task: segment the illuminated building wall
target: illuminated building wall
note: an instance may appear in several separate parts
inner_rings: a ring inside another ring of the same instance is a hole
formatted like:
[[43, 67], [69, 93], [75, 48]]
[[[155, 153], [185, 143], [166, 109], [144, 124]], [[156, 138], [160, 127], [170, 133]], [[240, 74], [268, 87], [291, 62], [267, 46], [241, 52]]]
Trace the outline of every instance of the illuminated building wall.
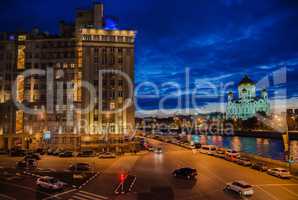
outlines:
[[[99, 127], [110, 127], [109, 134], [122, 136], [128, 125], [134, 128], [134, 105], [117, 114], [103, 114], [101, 110], [109, 112], [122, 107], [128, 96], [128, 89], [126, 81], [121, 77], [114, 74], [105, 74], [100, 84], [98, 78], [100, 69], [114, 69], [126, 73], [134, 81], [134, 52], [135, 32], [127, 30], [117, 30], [113, 24], [113, 31], [103, 25], [103, 4], [95, 4], [91, 10], [78, 10], [76, 21], [74, 26], [62, 24], [60, 35], [50, 35], [35, 30], [31, 33], [17, 34], [0, 42], [0, 70], [0, 96], [0, 108], [4, 113], [0, 118], [0, 131], [6, 148], [11, 148], [15, 145], [14, 140], [19, 140], [23, 147], [25, 138], [32, 138], [40, 143], [33, 144], [36, 148], [51, 145], [58, 147], [69, 147], [79, 143], [81, 134], [94, 134], [103, 135], [103, 131], [91, 129], [95, 125]], [[17, 80], [17, 100], [33, 110], [41, 110], [37, 115], [32, 115], [16, 109], [13, 105], [2, 109], [11, 98], [11, 85], [14, 80]], [[20, 74], [27, 69], [34, 69], [51, 70], [53, 74], [53, 88], [54, 100], [48, 98], [49, 87], [46, 76], [34, 75], [25, 78]], [[81, 86], [83, 81], [88, 82], [96, 88], [97, 97], [94, 109], [90, 110], [88, 114], [82, 114], [75, 108], [84, 108], [89, 104], [90, 96]], [[80, 120], [86, 120], [89, 126], [88, 130], [76, 130], [75, 125], [80, 123]], [[97, 146], [100, 140], [95, 136], [87, 143]], [[51, 141], [44, 141], [40, 139], [44, 133], [50, 134]], [[48, 110], [47, 102], [53, 100], [53, 106], [52, 110]], [[70, 96], [73, 96], [73, 107], [67, 104]], [[99, 97], [99, 85], [103, 86], [103, 96]], [[68, 117], [72, 117], [72, 125], [68, 124]], [[3, 63], [1, 57], [7, 58]], [[69, 87], [66, 83], [71, 83]], [[99, 102], [103, 101], [101, 106]]]
[[229, 119], [241, 119], [245, 120], [249, 118], [255, 117], [257, 112], [263, 112], [267, 114], [269, 114], [270, 110], [270, 107], [268, 98], [268, 94], [266, 90], [262, 90], [260, 97], [256, 96], [256, 87], [254, 82], [247, 76], [246, 75], [240, 83], [239, 82], [238, 88], [239, 98], [234, 98], [234, 96], [232, 92], [229, 93], [228, 97], [228, 101], [226, 111], [226, 117]]
[[[83, 80], [89, 80], [93, 84], [99, 94], [98, 86], [101, 85], [103, 86], [101, 101], [102, 105], [97, 101], [96, 108], [85, 117], [87, 119], [90, 126], [101, 126], [105, 129], [108, 129], [110, 134], [120, 134], [129, 126], [134, 127], [134, 107], [133, 105], [122, 112], [114, 114], [107, 114], [122, 107], [126, 98], [128, 98], [128, 87], [126, 82], [123, 77], [113, 73], [105, 74], [103, 76], [102, 82], [98, 81], [99, 70], [118, 70], [128, 75], [133, 82], [134, 73], [134, 51], [135, 31], [125, 31], [115, 30], [115, 31], [99, 29], [81, 29], [78, 35], [82, 42], [83, 54], [85, 55], [83, 61]], [[88, 94], [83, 94], [84, 102], [89, 102]], [[102, 114], [101, 110], [105, 111], [107, 113]]]

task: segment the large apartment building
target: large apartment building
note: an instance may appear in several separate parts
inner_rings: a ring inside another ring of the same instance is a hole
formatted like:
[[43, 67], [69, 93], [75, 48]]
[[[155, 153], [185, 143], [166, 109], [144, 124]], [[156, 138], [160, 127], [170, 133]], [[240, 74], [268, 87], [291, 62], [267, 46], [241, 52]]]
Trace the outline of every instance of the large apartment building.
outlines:
[[51, 35], [35, 29], [29, 33], [1, 33], [0, 40], [0, 148], [10, 149], [15, 147], [26, 148], [59, 148], [70, 149], [85, 148], [99, 149], [108, 147], [122, 151], [127, 146], [126, 132], [129, 136], [134, 126], [134, 107], [132, 98], [133, 94], [134, 73], [134, 55], [135, 31], [129, 30], [119, 30], [113, 20], [104, 17], [104, 8], [102, 3], [95, 3], [91, 9], [83, 10], [77, 10], [75, 23], [71, 24], [60, 22], [60, 35]]

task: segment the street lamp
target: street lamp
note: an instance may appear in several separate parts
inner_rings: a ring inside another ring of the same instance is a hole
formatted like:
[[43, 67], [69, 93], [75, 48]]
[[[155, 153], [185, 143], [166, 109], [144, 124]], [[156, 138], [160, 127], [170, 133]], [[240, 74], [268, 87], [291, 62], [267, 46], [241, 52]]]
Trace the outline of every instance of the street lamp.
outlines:
[[274, 119], [272, 123], [272, 126], [278, 130], [283, 133], [282, 136], [283, 141], [284, 145], [284, 149], [285, 157], [286, 162], [288, 162], [289, 170], [290, 172], [291, 170], [291, 165], [293, 161], [291, 157], [290, 146], [289, 130], [288, 125], [287, 118], [286, 116], [282, 117], [276, 115], [275, 114]]

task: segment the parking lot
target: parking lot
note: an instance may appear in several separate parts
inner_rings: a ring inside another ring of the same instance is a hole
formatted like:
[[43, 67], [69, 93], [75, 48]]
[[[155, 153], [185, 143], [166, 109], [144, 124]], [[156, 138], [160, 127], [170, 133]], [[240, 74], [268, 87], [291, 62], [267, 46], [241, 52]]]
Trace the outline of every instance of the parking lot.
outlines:
[[[239, 180], [249, 183], [254, 189], [254, 195], [248, 199], [265, 200], [263, 199], [284, 200], [296, 200], [298, 197], [298, 181], [294, 179], [282, 179], [277, 177], [271, 176], [265, 172], [258, 171], [221, 158], [180, 147], [176, 145], [160, 142], [155, 140], [151, 140], [152, 146], [161, 148], [162, 152], [149, 152], [142, 154], [122, 156], [110, 159], [100, 159], [96, 157], [85, 158], [79, 157], [62, 158], [55, 156], [42, 156], [42, 159], [38, 161], [38, 170], [34, 170], [27, 172], [32, 174], [19, 173], [13, 168], [5, 168], [6, 173], [0, 174], [0, 199], [9, 200], [19, 199], [23, 200], [25, 196], [32, 200], [36, 199], [41, 200], [49, 200], [64, 199], [71, 200], [126, 199], [136, 199], [144, 197], [155, 200], [159, 197], [168, 196], [175, 196], [169, 199], [189, 200], [194, 199], [204, 199], [208, 200], [221, 198], [221, 200], [240, 199], [244, 199], [237, 194], [223, 190], [227, 183]], [[51, 192], [45, 190], [41, 190], [36, 187], [36, 175], [50, 175], [69, 183], [63, 191]], [[88, 177], [83, 181], [75, 183], [68, 169], [70, 165], [79, 162], [89, 163], [90, 167], [89, 173], [97, 173], [96, 178]], [[197, 178], [190, 181], [176, 178], [172, 176], [173, 169], [188, 167], [196, 169], [198, 173]], [[124, 185], [125, 193], [122, 195], [119, 176], [122, 172], [126, 172], [129, 178], [127, 184]], [[7, 166], [14, 166], [15, 162], [23, 158], [18, 158], [3, 156], [0, 160], [5, 160]], [[88, 182], [88, 178], [93, 180]]]
[[[61, 158], [57, 156], [41, 156], [41, 160], [37, 160], [37, 169], [16, 169], [16, 163], [24, 158], [22, 157], [11, 157], [7, 155], [1, 155], [0, 158], [0, 199], [21, 199], [23, 195], [26, 195], [27, 199], [45, 199], [54, 196], [55, 194], [66, 193], [75, 189], [79, 189], [98, 176], [101, 170], [103, 170], [113, 162], [117, 159], [109, 159], [103, 160], [96, 157], [82, 158], [77, 157], [65, 158]], [[54, 191], [38, 188], [35, 181], [39, 178], [44, 176], [54, 177], [67, 184], [62, 191]], [[69, 170], [69, 166], [76, 163], [86, 163], [90, 165], [90, 170], [86, 172], [73, 172]]]

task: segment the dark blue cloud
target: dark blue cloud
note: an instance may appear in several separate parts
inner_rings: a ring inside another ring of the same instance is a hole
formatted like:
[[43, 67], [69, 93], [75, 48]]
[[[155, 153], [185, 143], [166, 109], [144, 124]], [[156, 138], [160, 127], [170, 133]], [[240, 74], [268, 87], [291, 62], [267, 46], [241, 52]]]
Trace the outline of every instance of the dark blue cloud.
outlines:
[[[212, 1], [208, 0], [195, 1], [191, 0], [178, 1], [168, 0], [128, 0], [124, 1], [116, 0], [105, 1], [106, 14], [119, 17], [121, 28], [131, 28], [138, 31], [136, 50], [136, 84], [146, 81], [152, 81], [161, 89], [159, 99], [138, 99], [143, 108], [156, 109], [161, 98], [174, 92], [173, 90], [162, 86], [164, 82], [176, 82], [180, 84], [182, 89], [186, 89], [185, 80], [185, 68], [190, 68], [190, 88], [193, 89], [199, 83], [203, 81], [210, 81], [218, 87], [223, 83], [235, 82], [229, 89], [236, 91], [236, 85], [244, 74], [249, 74], [256, 82], [281, 67], [288, 66], [288, 81], [286, 87], [289, 98], [296, 97], [298, 93], [297, 85], [298, 65], [298, 3], [294, 0], [216, 0]], [[26, 1], [20, 0], [6, 0], [0, 4], [0, 31], [29, 29], [39, 25], [42, 29], [57, 32], [57, 24], [60, 19], [71, 21], [74, 17], [74, 10], [79, 7], [88, 7], [91, 1], [75, 0], [30, 0]], [[211, 98], [205, 98], [198, 101], [200, 105], [206, 105], [220, 100]], [[175, 107], [177, 99], [167, 102], [168, 108]], [[151, 92], [152, 88], [145, 88], [138, 94], [147, 94]], [[207, 88], [202, 88], [199, 92], [209, 94]], [[272, 94], [277, 86], [271, 84], [270, 90]], [[187, 92], [182, 92], [181, 96], [185, 98]]]

